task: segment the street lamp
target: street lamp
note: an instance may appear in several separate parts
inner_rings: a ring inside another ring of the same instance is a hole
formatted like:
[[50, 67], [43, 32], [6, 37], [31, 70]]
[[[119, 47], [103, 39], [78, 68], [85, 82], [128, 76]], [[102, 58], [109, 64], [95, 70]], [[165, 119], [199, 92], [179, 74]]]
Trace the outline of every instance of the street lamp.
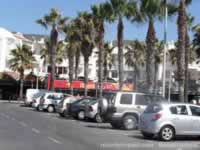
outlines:
[[163, 67], [163, 85], [162, 96], [165, 97], [165, 90], [166, 86], [165, 88], [166, 84], [166, 58], [167, 44], [167, 31], [168, 17], [168, 11], [167, 4], [167, 0], [165, 0], [165, 16], [164, 31], [164, 52]]

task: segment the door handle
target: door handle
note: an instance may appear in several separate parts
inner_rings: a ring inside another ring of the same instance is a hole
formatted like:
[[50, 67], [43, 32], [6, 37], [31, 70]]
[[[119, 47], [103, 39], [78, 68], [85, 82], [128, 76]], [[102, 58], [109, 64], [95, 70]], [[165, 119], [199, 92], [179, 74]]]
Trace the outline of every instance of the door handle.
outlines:
[[141, 109], [141, 106], [137, 106], [136, 108]]

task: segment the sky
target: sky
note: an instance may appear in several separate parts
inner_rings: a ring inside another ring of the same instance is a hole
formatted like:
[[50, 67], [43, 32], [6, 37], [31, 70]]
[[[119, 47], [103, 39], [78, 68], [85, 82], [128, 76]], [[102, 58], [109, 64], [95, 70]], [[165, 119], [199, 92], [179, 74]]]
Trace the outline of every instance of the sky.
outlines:
[[[92, 5], [104, 2], [106, 0], [1, 0], [0, 9], [0, 26], [10, 31], [25, 33], [44, 34], [49, 34], [49, 31], [44, 29], [40, 25], [36, 24], [36, 20], [43, 17], [44, 15], [49, 13], [51, 8], [57, 8], [63, 15], [71, 17], [71, 18], [76, 17], [77, 13], [81, 11], [90, 11], [91, 4]], [[124, 19], [124, 39], [127, 40], [135, 40], [133, 39], [145, 40], [146, 35], [147, 31], [147, 24], [134, 24], [129, 22], [128, 20]], [[168, 27], [168, 41], [177, 41], [177, 27], [176, 22], [177, 18], [176, 16], [169, 20]], [[117, 34], [117, 23], [110, 24], [106, 22], [105, 28], [106, 26], [105, 35], [105, 40], [108, 41], [116, 40]], [[200, 0], [193, 0], [192, 4], [186, 10], [191, 13], [195, 18], [194, 25], [200, 23], [200, 17], [199, 13], [200, 5]], [[163, 40], [164, 34], [163, 36], [163, 31], [164, 27], [163, 22], [157, 22], [156, 20], [155, 25], [156, 31], [156, 35], [159, 40]]]

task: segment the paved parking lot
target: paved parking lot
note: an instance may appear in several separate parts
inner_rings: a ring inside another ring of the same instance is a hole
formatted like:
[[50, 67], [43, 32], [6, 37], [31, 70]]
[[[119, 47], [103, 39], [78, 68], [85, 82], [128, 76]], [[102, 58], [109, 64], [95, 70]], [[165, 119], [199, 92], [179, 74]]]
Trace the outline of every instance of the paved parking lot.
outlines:
[[156, 139], [151, 140], [147, 140], [143, 138], [139, 131], [128, 131], [112, 129], [110, 125], [106, 123], [100, 124], [95, 123], [91, 122], [86, 122], [74, 120], [70, 118], [66, 119], [61, 118], [56, 114], [51, 114], [43, 112], [39, 112], [35, 111], [31, 108], [21, 107], [17, 104], [5, 103], [0, 102], [0, 149], [5, 150], [36, 150], [61, 150], [65, 149], [70, 150], [133, 150], [160, 150], [158, 149], [167, 150], [200, 150], [200, 138], [179, 138], [174, 141], [170, 142], [161, 142]]

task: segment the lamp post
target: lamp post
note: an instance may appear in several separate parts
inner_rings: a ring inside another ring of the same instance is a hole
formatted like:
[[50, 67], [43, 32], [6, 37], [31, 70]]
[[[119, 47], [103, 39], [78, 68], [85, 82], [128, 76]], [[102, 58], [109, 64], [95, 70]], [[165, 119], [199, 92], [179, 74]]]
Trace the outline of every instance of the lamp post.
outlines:
[[163, 88], [162, 92], [162, 96], [165, 97], [165, 94], [166, 90], [165, 92], [166, 88], [166, 58], [167, 44], [167, 31], [168, 17], [168, 11], [167, 4], [167, 0], [165, 0], [165, 16], [164, 31], [164, 44], [165, 42], [164, 47], [164, 52], [163, 67], [163, 85], [162, 83]]

